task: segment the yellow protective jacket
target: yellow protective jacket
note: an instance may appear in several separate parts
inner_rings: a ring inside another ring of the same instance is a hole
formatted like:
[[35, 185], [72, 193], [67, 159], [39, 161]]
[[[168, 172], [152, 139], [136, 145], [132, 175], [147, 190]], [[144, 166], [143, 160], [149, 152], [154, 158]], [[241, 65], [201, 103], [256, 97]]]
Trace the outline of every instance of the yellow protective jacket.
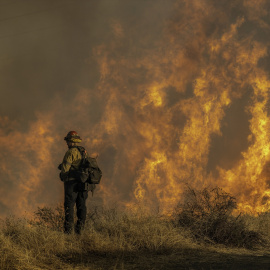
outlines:
[[78, 170], [81, 162], [82, 157], [80, 151], [75, 147], [71, 147], [66, 153], [63, 159], [63, 161], [61, 165], [61, 171], [60, 176], [61, 180], [65, 182], [65, 181], [74, 180], [76, 179], [75, 174], [76, 170]]

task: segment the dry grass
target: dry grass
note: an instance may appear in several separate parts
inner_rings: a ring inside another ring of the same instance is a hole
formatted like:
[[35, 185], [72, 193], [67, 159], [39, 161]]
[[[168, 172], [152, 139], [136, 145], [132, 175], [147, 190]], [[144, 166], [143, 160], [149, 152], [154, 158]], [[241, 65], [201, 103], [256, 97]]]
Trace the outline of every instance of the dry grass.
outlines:
[[[209, 236], [199, 237], [198, 232], [204, 232], [202, 226], [197, 224], [199, 230], [194, 231], [184, 223], [180, 224], [181, 212], [178, 211], [177, 222], [171, 219], [147, 214], [139, 210], [131, 212], [120, 212], [115, 209], [105, 209], [89, 211], [86, 227], [81, 236], [73, 235], [66, 235], [62, 233], [63, 209], [58, 206], [54, 208], [40, 208], [35, 212], [36, 220], [29, 221], [24, 219], [8, 218], [2, 221], [0, 232], [1, 247], [0, 269], [222, 269], [221, 264], [229, 261], [236, 265], [242, 265], [244, 259], [247, 264], [246, 270], [250, 265], [254, 267], [262, 260], [258, 269], [266, 269], [263, 264], [268, 262], [270, 250], [267, 244], [270, 238], [270, 214], [265, 214], [257, 217], [247, 216], [241, 217], [241, 228], [241, 232], [257, 232], [263, 240], [256, 243], [256, 251], [249, 250], [242, 248], [228, 248], [226, 240], [222, 245], [218, 244], [213, 239], [209, 241]], [[195, 223], [199, 223], [203, 216], [197, 212]], [[208, 220], [207, 228], [213, 228], [209, 225], [216, 222]], [[233, 221], [228, 217], [229, 226]], [[238, 235], [238, 243], [243, 243], [239, 239]], [[215, 231], [216, 235], [221, 235]], [[242, 244], [237, 246], [247, 246]]]
[[8, 218], [2, 222], [0, 233], [1, 241], [1, 248], [0, 269], [74, 269], [74, 267], [80, 267], [76, 269], [96, 269], [96, 263], [103, 265], [109, 263], [105, 268], [101, 267], [100, 269], [110, 269], [111, 265], [110, 261], [123, 254], [134, 256], [146, 253], [160, 254], [165, 253], [173, 253], [180, 249], [184, 249], [192, 246], [196, 246], [186, 232], [182, 232], [171, 223], [156, 216], [143, 215], [136, 213], [119, 213], [115, 209], [96, 211], [89, 214], [85, 229], [80, 236], [63, 234], [60, 227], [60, 223], [56, 222], [56, 217], [62, 220], [61, 212], [59, 206], [54, 209], [50, 208], [40, 209], [36, 210], [36, 220], [29, 221], [24, 219]]

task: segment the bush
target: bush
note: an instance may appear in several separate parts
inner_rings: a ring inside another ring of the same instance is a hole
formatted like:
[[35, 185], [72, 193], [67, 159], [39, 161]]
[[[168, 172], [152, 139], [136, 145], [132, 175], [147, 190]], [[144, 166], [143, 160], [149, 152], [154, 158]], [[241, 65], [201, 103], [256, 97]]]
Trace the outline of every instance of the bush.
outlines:
[[264, 245], [265, 242], [261, 233], [257, 231], [248, 229], [245, 220], [241, 215], [235, 216], [231, 213], [237, 208], [236, 200], [234, 197], [217, 187], [212, 189], [206, 188], [200, 191], [188, 187], [184, 194], [184, 202], [178, 205], [175, 210], [174, 216], [175, 224], [184, 228], [188, 229], [192, 232], [196, 239], [231, 246], [249, 248], [253, 248], [259, 245]]
[[34, 220], [30, 223], [33, 224], [40, 225], [48, 227], [50, 229], [58, 231], [63, 231], [64, 219], [64, 209], [62, 205], [57, 205], [54, 209], [50, 207], [38, 207], [37, 211], [34, 212]]

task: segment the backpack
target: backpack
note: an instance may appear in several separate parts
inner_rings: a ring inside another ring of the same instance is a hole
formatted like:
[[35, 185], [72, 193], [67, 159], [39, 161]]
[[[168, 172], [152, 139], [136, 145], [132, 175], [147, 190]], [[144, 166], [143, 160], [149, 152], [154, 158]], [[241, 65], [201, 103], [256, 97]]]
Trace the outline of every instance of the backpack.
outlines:
[[76, 147], [79, 151], [81, 153], [82, 159], [79, 169], [77, 172], [78, 178], [80, 182], [85, 184], [85, 190], [90, 190], [93, 192], [94, 189], [96, 184], [99, 184], [102, 177], [102, 172], [98, 165], [96, 158], [88, 157], [86, 157], [86, 150], [81, 146], [76, 146]]

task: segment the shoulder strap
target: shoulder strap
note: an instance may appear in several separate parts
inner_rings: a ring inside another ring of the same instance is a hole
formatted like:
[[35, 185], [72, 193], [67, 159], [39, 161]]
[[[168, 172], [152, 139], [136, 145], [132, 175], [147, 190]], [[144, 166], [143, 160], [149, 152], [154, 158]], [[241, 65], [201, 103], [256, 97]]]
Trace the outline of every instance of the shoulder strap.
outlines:
[[85, 159], [86, 155], [86, 151], [84, 147], [80, 146], [76, 146], [76, 147], [79, 151], [82, 156], [82, 159]]
[[75, 148], [79, 151], [82, 156], [82, 159], [85, 159], [86, 157], [86, 151], [84, 147], [80, 146], [73, 146], [70, 148]]

